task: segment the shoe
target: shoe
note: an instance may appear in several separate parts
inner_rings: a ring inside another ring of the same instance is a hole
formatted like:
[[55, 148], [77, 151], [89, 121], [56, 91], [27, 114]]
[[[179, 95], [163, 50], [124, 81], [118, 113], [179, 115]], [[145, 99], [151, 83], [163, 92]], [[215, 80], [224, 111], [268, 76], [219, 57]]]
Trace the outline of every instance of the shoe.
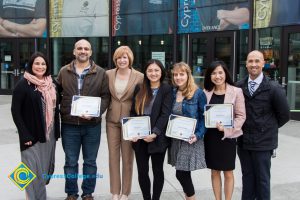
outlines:
[[82, 198], [82, 200], [94, 200], [94, 197], [90, 194], [86, 194], [88, 195], [84, 195]]
[[128, 200], [128, 196], [123, 194], [122, 194], [120, 198], [120, 200]]
[[112, 196], [112, 200], [119, 200], [119, 198], [120, 198], [118, 194], [113, 194]]
[[66, 199], [65, 197], [65, 200], [77, 200], [78, 197], [75, 195], [68, 195]]

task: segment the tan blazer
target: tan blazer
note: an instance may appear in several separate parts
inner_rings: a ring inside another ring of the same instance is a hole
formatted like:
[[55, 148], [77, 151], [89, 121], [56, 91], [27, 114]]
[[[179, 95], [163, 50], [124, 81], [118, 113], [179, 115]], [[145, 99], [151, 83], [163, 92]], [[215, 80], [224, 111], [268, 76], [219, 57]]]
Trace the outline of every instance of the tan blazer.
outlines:
[[[242, 129], [243, 123], [245, 122], [246, 118], [245, 102], [243, 94], [242, 89], [226, 84], [226, 90], [225, 94], [224, 103], [232, 103], [234, 107], [234, 127], [232, 128], [225, 128], [224, 131], [224, 138], [235, 138], [243, 134]], [[213, 90], [209, 92], [205, 90], [204, 91], [206, 95], [207, 99], [207, 103], [209, 103], [213, 94], [214, 90], [213, 88]]]
[[132, 100], [135, 87], [137, 84], [141, 84], [143, 80], [143, 74], [134, 69], [133, 68], [126, 88], [121, 98], [119, 99], [116, 94], [115, 87], [115, 83], [117, 68], [106, 71], [109, 81], [109, 88], [111, 95], [111, 101], [107, 111], [106, 117], [106, 121], [109, 122], [115, 123], [119, 123], [121, 118], [129, 116], [132, 103]]

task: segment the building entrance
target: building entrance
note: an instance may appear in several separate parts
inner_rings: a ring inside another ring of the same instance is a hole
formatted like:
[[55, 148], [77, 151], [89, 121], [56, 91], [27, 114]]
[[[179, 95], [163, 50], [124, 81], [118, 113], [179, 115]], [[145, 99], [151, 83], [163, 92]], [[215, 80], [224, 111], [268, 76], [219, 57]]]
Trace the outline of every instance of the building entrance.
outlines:
[[[230, 71], [232, 75], [235, 75], [236, 67], [235, 57], [236, 53], [235, 40], [235, 31], [229, 32], [217, 32], [203, 33], [190, 35], [189, 42], [189, 64], [192, 68], [192, 72], [194, 77], [197, 84], [203, 86], [204, 77], [206, 69], [210, 64], [213, 61], [217, 60], [221, 60], [225, 62]], [[232, 77], [235, 79], [235, 76]]]
[[0, 94], [11, 94], [14, 87], [16, 83], [22, 76], [28, 64], [31, 55], [34, 51], [35, 47], [34, 39], [22, 39], [18, 40], [14, 39], [0, 39], [0, 63], [1, 67], [0, 74]]
[[283, 72], [283, 76], [282, 83], [285, 87], [287, 92], [287, 96], [290, 108], [291, 118], [296, 120], [300, 120], [300, 26], [295, 27], [291, 26], [284, 29], [284, 39], [283, 44], [284, 48], [283, 52], [283, 58], [284, 66], [288, 66]]

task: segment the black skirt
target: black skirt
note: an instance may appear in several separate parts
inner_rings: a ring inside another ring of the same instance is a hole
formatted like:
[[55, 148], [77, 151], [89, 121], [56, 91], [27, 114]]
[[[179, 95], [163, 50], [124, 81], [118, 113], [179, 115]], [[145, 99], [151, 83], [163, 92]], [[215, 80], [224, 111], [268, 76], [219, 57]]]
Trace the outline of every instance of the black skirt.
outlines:
[[216, 128], [211, 128], [207, 130], [207, 131], [204, 138], [205, 150], [205, 156], [207, 167], [207, 168], [222, 171], [226, 171], [233, 170], [235, 169], [236, 149], [236, 139], [231, 139], [227, 138], [223, 140], [222, 141], [223, 136], [223, 132], [218, 131]]

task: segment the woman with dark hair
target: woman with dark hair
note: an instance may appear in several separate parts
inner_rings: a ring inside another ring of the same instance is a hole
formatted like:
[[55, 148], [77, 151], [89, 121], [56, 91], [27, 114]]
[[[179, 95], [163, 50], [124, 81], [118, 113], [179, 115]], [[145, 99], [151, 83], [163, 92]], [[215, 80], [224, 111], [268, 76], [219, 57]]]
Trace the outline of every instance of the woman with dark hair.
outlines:
[[[165, 155], [169, 142], [165, 135], [166, 128], [172, 105], [172, 87], [166, 83], [163, 83], [165, 76], [165, 71], [162, 63], [158, 60], [153, 59], [148, 61], [145, 67], [143, 84], [140, 86], [136, 86], [131, 112], [131, 116], [150, 116], [151, 128], [152, 134], [149, 135], [142, 139], [134, 138], [132, 145], [135, 152], [136, 160], [138, 171], [138, 177], [140, 188], [141, 188], [144, 200], [159, 200], [163, 188], [164, 182], [163, 162], [164, 162]], [[149, 172], [149, 159], [151, 156], [153, 175], [153, 193], [151, 198], [151, 184], [148, 172]]]
[[50, 69], [47, 58], [41, 52], [36, 52], [31, 57], [23, 78], [18, 82], [13, 92], [11, 110], [14, 122], [18, 130], [20, 145], [22, 162], [32, 170], [36, 177], [26, 188], [26, 199], [35, 200], [46, 200], [47, 198], [45, 185], [49, 183], [49, 177], [54, 171], [55, 146], [56, 142], [60, 135], [59, 112], [58, 102], [56, 89], [50, 74]]
[[244, 98], [243, 93], [241, 89], [233, 86], [233, 82], [229, 72], [224, 62], [222, 61], [214, 61], [206, 71], [204, 83], [205, 92], [208, 104], [233, 104], [234, 120], [234, 126], [231, 128], [224, 127], [221, 122], [216, 123], [216, 128], [208, 128], [204, 138], [205, 150], [205, 157], [207, 166], [211, 171], [212, 186], [216, 200], [222, 200], [222, 187], [221, 170], [224, 174], [224, 191], [226, 200], [231, 200], [234, 187], [234, 179], [233, 170], [235, 169], [236, 147], [236, 137], [242, 135], [242, 126], [246, 118]]

